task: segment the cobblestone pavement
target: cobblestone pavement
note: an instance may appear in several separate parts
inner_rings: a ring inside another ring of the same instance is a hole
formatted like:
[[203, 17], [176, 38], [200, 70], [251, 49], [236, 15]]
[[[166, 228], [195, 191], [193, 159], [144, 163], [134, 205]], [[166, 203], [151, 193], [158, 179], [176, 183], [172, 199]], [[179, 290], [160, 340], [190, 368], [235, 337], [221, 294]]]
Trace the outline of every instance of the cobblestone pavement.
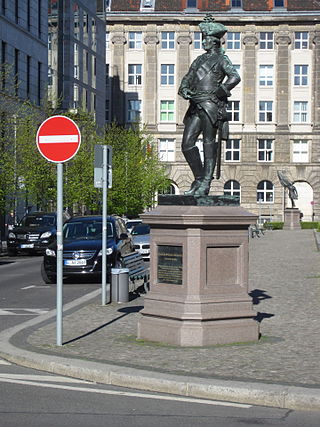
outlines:
[[211, 378], [258, 381], [295, 385], [320, 386], [319, 340], [320, 332], [320, 254], [316, 249], [315, 241], [312, 230], [268, 231], [263, 237], [250, 239], [250, 288], [262, 336], [258, 343], [217, 346], [201, 348], [183, 348], [136, 341], [138, 313], [143, 305], [143, 297], [139, 297], [126, 304], [112, 304], [102, 307], [98, 299], [64, 318], [64, 341], [69, 343], [61, 347], [55, 347], [56, 331], [54, 322], [35, 331], [28, 339], [28, 343], [37, 350], [65, 356], [142, 368], [157, 371]]

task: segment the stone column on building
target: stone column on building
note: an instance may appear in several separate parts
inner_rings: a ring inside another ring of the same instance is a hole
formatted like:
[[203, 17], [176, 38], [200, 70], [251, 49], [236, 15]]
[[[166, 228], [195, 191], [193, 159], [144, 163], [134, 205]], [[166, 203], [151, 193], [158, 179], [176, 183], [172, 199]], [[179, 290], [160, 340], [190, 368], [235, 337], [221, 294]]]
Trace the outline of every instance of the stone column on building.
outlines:
[[287, 30], [280, 30], [278, 34], [275, 39], [278, 49], [277, 57], [278, 59], [275, 81], [277, 81], [277, 90], [276, 94], [277, 108], [276, 121], [277, 127], [277, 131], [289, 131], [289, 107], [288, 109], [289, 101], [290, 73], [289, 66], [289, 46], [291, 43], [291, 39]]
[[146, 35], [144, 39], [145, 46], [144, 75], [144, 80], [143, 84], [144, 90], [144, 117], [149, 131], [155, 130], [157, 121], [157, 110], [158, 96], [156, 89], [158, 86], [158, 72], [157, 74], [158, 64], [157, 46], [159, 43], [159, 39], [156, 32], [156, 25], [148, 25], [146, 31]]
[[243, 114], [244, 131], [254, 131], [256, 122], [256, 46], [258, 43], [258, 39], [254, 33], [248, 33], [245, 33], [243, 38], [244, 50], [242, 79], [243, 87], [243, 104], [242, 108]]
[[[185, 30], [178, 33], [177, 42], [177, 90], [184, 75], [188, 72], [190, 65], [190, 54], [189, 47], [192, 41], [189, 31]], [[185, 101], [182, 97], [178, 96], [177, 98], [176, 117], [176, 121], [178, 126], [182, 126], [183, 118], [185, 114], [188, 107], [188, 101]]]
[[313, 86], [314, 105], [313, 110], [313, 130], [318, 133], [320, 130], [320, 31], [316, 31], [312, 41], [314, 46], [313, 47], [314, 52], [313, 57], [313, 69], [314, 67], [313, 74], [314, 77]]
[[121, 124], [125, 123], [126, 119], [125, 96], [124, 88], [125, 74], [125, 45], [127, 41], [125, 37], [123, 28], [117, 28], [114, 32], [111, 41], [113, 45], [112, 54], [112, 68], [110, 73], [112, 89], [112, 101], [113, 99], [111, 110], [111, 120], [116, 121]]

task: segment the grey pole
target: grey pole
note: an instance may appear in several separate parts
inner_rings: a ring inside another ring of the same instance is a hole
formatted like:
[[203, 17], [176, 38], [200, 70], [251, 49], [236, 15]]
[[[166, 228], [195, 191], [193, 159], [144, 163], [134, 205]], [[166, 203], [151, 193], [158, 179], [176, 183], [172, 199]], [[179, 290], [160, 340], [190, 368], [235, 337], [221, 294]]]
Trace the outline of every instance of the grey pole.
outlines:
[[105, 305], [107, 301], [110, 302], [110, 289], [108, 289], [108, 301], [106, 297], [107, 289], [107, 259], [106, 255], [107, 243], [107, 147], [105, 144], [103, 147], [103, 171], [102, 175], [103, 197], [103, 212], [102, 235], [102, 305]]
[[62, 347], [63, 335], [62, 313], [63, 303], [63, 236], [62, 232], [63, 224], [63, 163], [58, 163], [57, 166], [57, 251], [56, 258], [57, 266], [56, 275], [57, 279], [56, 302], [56, 327], [57, 345]]

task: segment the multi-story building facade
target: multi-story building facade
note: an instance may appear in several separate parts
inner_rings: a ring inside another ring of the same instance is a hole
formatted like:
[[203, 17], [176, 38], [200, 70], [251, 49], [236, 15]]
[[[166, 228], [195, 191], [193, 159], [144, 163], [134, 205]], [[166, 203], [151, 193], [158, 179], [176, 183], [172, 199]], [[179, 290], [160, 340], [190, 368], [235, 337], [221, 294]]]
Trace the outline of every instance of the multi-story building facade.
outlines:
[[[14, 115], [18, 110], [16, 100], [28, 100], [36, 106], [40, 105], [46, 92], [47, 82], [48, 57], [47, 52], [48, 24], [48, 13], [47, 0], [32, 0], [24, 1], [2, 0], [0, 6], [0, 50], [1, 82], [0, 111], [1, 117], [0, 128], [1, 136], [7, 135], [10, 143], [15, 144], [15, 133], [13, 128], [8, 128], [5, 116]], [[23, 195], [16, 194], [13, 201], [13, 195], [4, 195], [11, 206], [15, 208], [15, 213], [20, 216], [25, 210], [22, 203], [19, 210], [19, 202]], [[5, 240], [5, 215], [0, 212], [0, 239]], [[0, 180], [6, 180], [6, 171], [0, 170]]]
[[48, 72], [49, 96], [51, 100], [61, 102], [61, 111], [75, 110], [81, 107], [94, 114], [97, 125], [100, 129], [104, 129], [105, 120], [105, 28], [104, 9], [99, 1], [88, 2], [77, 0], [49, 0], [49, 19], [48, 52], [49, 67]]
[[302, 212], [305, 220], [320, 220], [320, 2], [315, 0], [298, 1], [294, 0], [223, 0], [219, 1], [203, 0], [112, 0], [107, 2], [107, 30], [106, 45], [108, 78], [107, 85], [106, 120], [127, 124], [140, 120], [154, 137], [162, 160], [166, 163], [174, 192], [179, 195], [188, 189], [193, 179], [180, 148], [183, 130], [183, 119], [188, 103], [177, 95], [179, 84], [194, 58], [203, 53], [198, 25], [208, 13], [212, 13], [215, 19], [227, 26], [228, 31], [223, 40], [223, 48], [237, 68], [242, 81], [232, 92], [228, 107], [230, 130], [230, 139], [222, 148], [222, 178], [212, 182], [211, 194], [239, 194], [242, 206], [266, 219], [281, 220], [284, 208], [291, 205], [285, 191], [278, 180], [277, 171], [283, 171], [298, 189], [299, 198], [296, 204]]

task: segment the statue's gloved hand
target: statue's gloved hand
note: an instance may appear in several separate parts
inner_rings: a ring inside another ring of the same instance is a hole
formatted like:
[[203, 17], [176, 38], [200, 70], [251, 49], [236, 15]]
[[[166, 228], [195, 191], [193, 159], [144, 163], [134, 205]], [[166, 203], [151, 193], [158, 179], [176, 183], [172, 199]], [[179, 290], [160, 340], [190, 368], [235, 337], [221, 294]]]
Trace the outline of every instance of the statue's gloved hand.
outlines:
[[227, 101], [227, 97], [231, 95], [230, 91], [223, 85], [223, 84], [219, 86], [216, 91], [215, 94], [219, 100], [223, 101]]
[[185, 99], [191, 99], [194, 94], [195, 93], [188, 88], [184, 88], [180, 90], [179, 94]]

